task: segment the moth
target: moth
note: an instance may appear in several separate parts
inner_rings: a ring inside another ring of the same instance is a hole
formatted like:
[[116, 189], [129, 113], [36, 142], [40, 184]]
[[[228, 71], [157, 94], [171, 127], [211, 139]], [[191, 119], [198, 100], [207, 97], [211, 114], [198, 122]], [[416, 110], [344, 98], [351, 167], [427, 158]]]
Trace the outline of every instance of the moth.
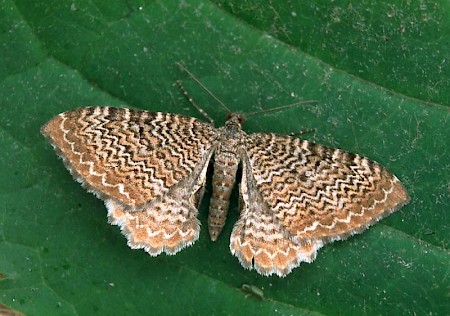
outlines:
[[[239, 189], [240, 216], [231, 233], [230, 249], [244, 267], [266, 276], [273, 274], [284, 277], [302, 262], [312, 262], [320, 248], [329, 242], [344, 239], [363, 230], [408, 203], [409, 197], [401, 182], [381, 165], [367, 158], [343, 150], [330, 148], [291, 136], [268, 133], [248, 134], [242, 130], [243, 116], [232, 112], [191, 73], [182, 64], [177, 65], [230, 113], [224, 127], [215, 128], [212, 120], [187, 94], [180, 81], [176, 81], [191, 103], [209, 122], [176, 114], [100, 106], [81, 108], [59, 114], [42, 127], [41, 132], [50, 142], [76, 180], [106, 203], [109, 223], [120, 227], [132, 249], [142, 248], [153, 257], [163, 253], [173, 255], [196, 241], [199, 237], [200, 223], [197, 218], [199, 205], [203, 196], [209, 162], [213, 159], [213, 188], [208, 217], [208, 227], [211, 240], [216, 240], [224, 227], [239, 164], [243, 168]], [[269, 110], [277, 110], [306, 102], [299, 102]]]
[[235, 183], [238, 166], [243, 166], [239, 189], [240, 201], [240, 216], [232, 231], [229, 248], [245, 268], [254, 268], [259, 274], [285, 276], [302, 262], [312, 262], [320, 248], [327, 243], [358, 233], [409, 202], [408, 194], [398, 179], [379, 164], [367, 158], [338, 149], [333, 149], [291, 136], [268, 133], [247, 134], [242, 129], [242, 116], [232, 113], [223, 127], [217, 128], [196, 118], [174, 114], [109, 107], [86, 107], [59, 114], [42, 127], [42, 132], [54, 147], [75, 179], [104, 202], [108, 211], [109, 222], [120, 227], [132, 249], [142, 248], [154, 257], [163, 252], [172, 255], [195, 242], [199, 238], [200, 224], [197, 218], [198, 208], [203, 195], [209, 161], [214, 157], [213, 189], [208, 220], [209, 235], [215, 241], [223, 229], [228, 209], [231, 191]]

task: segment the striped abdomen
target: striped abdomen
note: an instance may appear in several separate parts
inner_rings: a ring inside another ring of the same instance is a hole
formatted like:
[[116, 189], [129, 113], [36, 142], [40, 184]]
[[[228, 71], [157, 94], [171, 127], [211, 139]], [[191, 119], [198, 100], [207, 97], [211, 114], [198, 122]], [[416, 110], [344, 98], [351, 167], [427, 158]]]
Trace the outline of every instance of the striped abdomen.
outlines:
[[230, 196], [235, 182], [239, 161], [238, 155], [234, 152], [230, 151], [222, 151], [219, 146], [215, 155], [214, 163], [213, 186], [213, 192], [211, 200], [208, 221], [208, 226], [211, 240], [215, 241], [223, 228], [225, 223], [230, 201]]

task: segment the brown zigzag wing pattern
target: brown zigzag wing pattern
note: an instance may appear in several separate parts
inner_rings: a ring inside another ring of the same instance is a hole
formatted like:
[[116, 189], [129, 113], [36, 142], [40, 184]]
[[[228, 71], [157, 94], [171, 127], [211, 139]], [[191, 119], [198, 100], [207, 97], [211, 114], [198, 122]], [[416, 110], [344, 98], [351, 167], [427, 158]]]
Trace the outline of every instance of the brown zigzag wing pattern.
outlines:
[[105, 202], [110, 223], [120, 226], [131, 248], [142, 248], [154, 256], [161, 253], [174, 254], [198, 239], [200, 227], [197, 215], [204, 188], [208, 163], [214, 154], [213, 190], [208, 220], [209, 233], [212, 240], [216, 240], [223, 228], [228, 210], [231, 191], [235, 183], [238, 165], [242, 164], [243, 173], [240, 188], [240, 217], [233, 229], [229, 248], [245, 268], [254, 268], [259, 274], [285, 276], [302, 262], [313, 262], [319, 248], [325, 244], [360, 232], [407, 203], [409, 198], [400, 181], [379, 164], [367, 158], [337, 149], [333, 149], [285, 135], [265, 134], [246, 134], [241, 127], [242, 118], [236, 114], [231, 114], [224, 127], [218, 128], [194, 118], [173, 114], [108, 107], [87, 107], [59, 114], [42, 127], [42, 133], [48, 138], [77, 181]]

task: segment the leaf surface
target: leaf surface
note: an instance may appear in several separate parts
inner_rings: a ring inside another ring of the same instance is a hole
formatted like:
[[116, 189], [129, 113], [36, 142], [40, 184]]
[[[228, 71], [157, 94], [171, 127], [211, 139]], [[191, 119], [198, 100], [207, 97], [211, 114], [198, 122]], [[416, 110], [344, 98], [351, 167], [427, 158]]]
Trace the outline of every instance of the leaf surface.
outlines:
[[[0, 149], [0, 303], [28, 315], [197, 314], [235, 315], [242, 314], [348, 315], [355, 314], [449, 314], [449, 270], [450, 144], [449, 95], [450, 91], [449, 48], [450, 11], [447, 2], [406, 2], [401, 5], [381, 2], [316, 1], [279, 6], [274, 2], [250, 1], [53, 1], [36, 2], [4, 0], [0, 5]], [[218, 242], [210, 242], [206, 229], [210, 184], [200, 209], [200, 217], [203, 227], [200, 238], [194, 245], [174, 256], [149, 257], [145, 252], [129, 249], [118, 228], [107, 224], [105, 205], [75, 182], [38, 130], [45, 122], [60, 112], [88, 105], [110, 105], [176, 113], [202, 118], [183, 96], [175, 83], [179, 78], [193, 98], [220, 126], [225, 120], [227, 112], [202, 89], [177, 68], [176, 62], [182, 62], [211, 91], [234, 111], [248, 113], [305, 100], [318, 100], [316, 104], [248, 116], [244, 129], [249, 132], [289, 133], [312, 127], [316, 132], [301, 136], [312, 141], [365, 155], [381, 163], [401, 179], [413, 200], [408, 205], [362, 234], [324, 247], [313, 264], [303, 264], [285, 278], [265, 277], [243, 269], [228, 248], [230, 232], [238, 215], [237, 193], [233, 195], [229, 218]], [[261, 301], [242, 291], [241, 284], [254, 285], [263, 291], [265, 299]]]

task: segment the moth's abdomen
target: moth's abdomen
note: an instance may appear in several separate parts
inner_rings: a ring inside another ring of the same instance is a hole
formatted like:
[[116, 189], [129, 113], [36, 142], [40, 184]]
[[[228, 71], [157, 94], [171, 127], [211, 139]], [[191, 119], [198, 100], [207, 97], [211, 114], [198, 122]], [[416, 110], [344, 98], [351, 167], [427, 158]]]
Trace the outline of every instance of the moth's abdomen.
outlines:
[[224, 152], [219, 150], [215, 153], [213, 182], [213, 192], [211, 200], [208, 221], [208, 226], [211, 240], [215, 241], [221, 232], [224, 226], [230, 202], [230, 196], [235, 183], [237, 168], [238, 170], [239, 159], [235, 152]]

